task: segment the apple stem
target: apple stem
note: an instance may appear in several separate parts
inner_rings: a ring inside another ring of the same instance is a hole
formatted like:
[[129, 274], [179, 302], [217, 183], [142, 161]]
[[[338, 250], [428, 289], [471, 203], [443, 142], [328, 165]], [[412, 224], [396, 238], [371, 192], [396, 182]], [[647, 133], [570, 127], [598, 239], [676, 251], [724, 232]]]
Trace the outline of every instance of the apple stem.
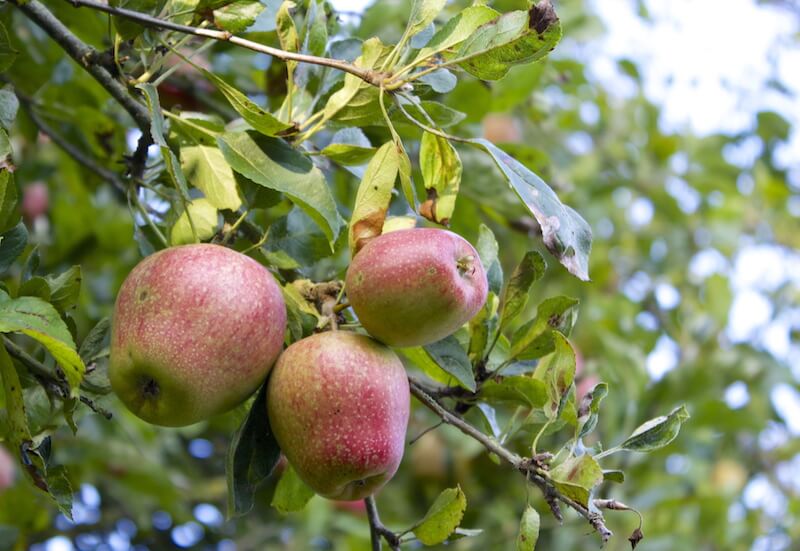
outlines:
[[465, 256], [461, 257], [457, 260], [457, 267], [460, 275], [462, 276], [474, 273], [474, 266], [475, 256], [470, 254]]

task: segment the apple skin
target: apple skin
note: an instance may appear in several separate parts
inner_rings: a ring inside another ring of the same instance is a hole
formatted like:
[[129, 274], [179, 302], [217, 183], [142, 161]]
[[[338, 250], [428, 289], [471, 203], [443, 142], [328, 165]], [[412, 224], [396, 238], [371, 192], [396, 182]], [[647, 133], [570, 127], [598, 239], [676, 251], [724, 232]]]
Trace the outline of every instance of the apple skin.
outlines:
[[486, 115], [482, 121], [484, 138], [494, 143], [518, 143], [522, 141], [522, 134], [519, 121], [515, 118], [509, 115], [496, 113]]
[[267, 392], [267, 406], [270, 425], [282, 450], [300, 478], [319, 495], [334, 500], [352, 501], [365, 498], [378, 490], [394, 475], [402, 459], [409, 414], [410, 398], [408, 380], [401, 361], [391, 349], [366, 336], [346, 331], [334, 331], [316, 334], [292, 344], [280, 357], [270, 377]]
[[375, 338], [391, 346], [406, 347], [429, 344], [442, 339], [453, 333], [476, 314], [486, 301], [488, 289], [487, 277], [476, 250], [460, 236], [447, 230], [428, 228], [415, 228], [387, 233], [370, 240], [353, 259], [346, 275], [346, 290], [349, 301], [364, 328]]
[[232, 408], [252, 394], [264, 379], [281, 351], [286, 327], [286, 311], [280, 288], [269, 271], [253, 259], [225, 247], [207, 244], [195, 244], [165, 249], [150, 256], [137, 265], [124, 281], [116, 301], [112, 325], [109, 377], [113, 390], [133, 413], [150, 423], [166, 426], [184, 426], [203, 420]]
[[0, 446], [0, 493], [13, 485], [16, 477], [16, 464], [15, 460], [8, 451], [4, 447]]
[[49, 191], [47, 185], [42, 182], [35, 182], [26, 186], [23, 190], [23, 195], [21, 207], [21, 211], [25, 220], [31, 222], [46, 214], [49, 208]]

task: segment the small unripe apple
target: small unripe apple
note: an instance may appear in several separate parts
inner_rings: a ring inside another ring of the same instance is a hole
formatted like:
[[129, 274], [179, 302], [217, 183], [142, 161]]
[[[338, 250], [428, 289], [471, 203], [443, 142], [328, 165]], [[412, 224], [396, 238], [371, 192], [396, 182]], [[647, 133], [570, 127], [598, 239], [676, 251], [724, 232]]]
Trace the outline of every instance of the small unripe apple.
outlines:
[[446, 230], [427, 228], [415, 228], [386, 233], [369, 241], [356, 255], [347, 271], [346, 290], [349, 301], [364, 328], [377, 339], [392, 346], [405, 347], [429, 344], [442, 339], [453, 333], [476, 314], [485, 302], [488, 290], [487, 278], [477, 251], [461, 236]]
[[33, 221], [46, 214], [49, 208], [49, 191], [47, 185], [42, 182], [35, 182], [26, 186], [23, 190], [23, 195], [21, 209], [24, 219], [29, 222]]
[[402, 459], [409, 413], [410, 398], [408, 381], [402, 363], [391, 349], [366, 336], [346, 331], [332, 331], [313, 335], [292, 344], [280, 357], [268, 382], [267, 402], [270, 425], [281, 449], [300, 478], [319, 495], [330, 499], [351, 501], [365, 498], [378, 490], [394, 475]]
[[251, 258], [225, 247], [207, 244], [195, 244], [166, 249], [149, 256], [136, 266], [124, 281], [116, 301], [112, 325], [109, 377], [113, 390], [132, 412], [150, 423], [167, 426], [183, 426], [203, 420], [232, 408], [252, 394], [264, 379], [281, 351], [286, 325], [286, 311], [280, 288], [268, 270]]

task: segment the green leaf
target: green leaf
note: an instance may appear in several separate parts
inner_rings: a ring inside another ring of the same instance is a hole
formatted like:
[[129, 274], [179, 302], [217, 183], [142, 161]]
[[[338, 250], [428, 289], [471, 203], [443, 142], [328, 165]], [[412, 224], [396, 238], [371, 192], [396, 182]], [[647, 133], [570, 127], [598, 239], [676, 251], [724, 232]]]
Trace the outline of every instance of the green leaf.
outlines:
[[46, 471], [46, 479], [48, 488], [48, 492], [55, 502], [58, 508], [68, 519], [72, 520], [72, 514], [73, 492], [71, 484], [67, 475], [66, 467], [59, 465], [58, 466], [48, 467]]
[[490, 379], [483, 384], [480, 394], [481, 399], [490, 403], [509, 403], [526, 407], [533, 409], [542, 407], [547, 401], [548, 393], [545, 383], [535, 378], [523, 375], [503, 377], [500, 381]]
[[392, 192], [399, 170], [400, 157], [396, 145], [393, 141], [389, 141], [379, 148], [367, 167], [358, 189], [349, 228], [348, 239], [351, 255], [355, 255], [368, 240], [380, 235], [392, 196]]
[[543, 241], [549, 252], [554, 255], [567, 270], [580, 279], [588, 281], [588, 260], [591, 249], [592, 233], [588, 223], [574, 210], [562, 204], [553, 190], [540, 178], [520, 163], [487, 140], [477, 139], [470, 142], [480, 146], [489, 153], [516, 193], [536, 219], [541, 228]]
[[0, 123], [5, 129], [10, 130], [16, 118], [19, 107], [19, 101], [11, 85], [8, 85], [0, 90]]
[[[218, 224], [218, 212], [216, 208], [208, 199], [200, 198], [189, 203], [184, 211], [178, 218], [171, 230], [170, 237], [170, 241], [172, 246], [194, 243], [200, 241], [205, 241], [213, 237], [216, 232]], [[192, 223], [194, 226], [194, 234], [192, 229]], [[198, 240], [195, 240], [195, 233]]]
[[537, 251], [528, 251], [512, 273], [509, 281], [503, 293], [500, 325], [501, 329], [516, 317], [526, 306], [531, 285], [543, 276], [546, 268], [546, 263], [543, 257]]
[[339, 232], [340, 220], [335, 201], [322, 172], [306, 157], [280, 139], [264, 137], [257, 138], [250, 133], [241, 132], [225, 133], [217, 139], [225, 158], [234, 170], [258, 184], [270, 189], [284, 193], [319, 225], [327, 237], [331, 248]]
[[324, 0], [314, 0], [309, 3], [307, 15], [307, 31], [304, 42], [304, 50], [312, 55], [323, 56], [327, 50], [328, 46], [328, 34]]
[[241, 206], [242, 202], [234, 174], [219, 148], [203, 145], [181, 146], [180, 157], [182, 169], [193, 186], [201, 190], [211, 205], [220, 210], [236, 210]]
[[164, 121], [162, 116], [157, 88], [151, 83], [138, 85], [137, 86], [143, 93], [151, 118], [150, 132], [154, 143], [159, 147], [167, 169], [167, 171], [173, 184], [179, 192], [184, 200], [189, 201], [188, 187], [185, 176], [177, 157], [168, 144], [165, 135]]
[[414, 0], [405, 33], [406, 38], [411, 37], [417, 34], [427, 27], [432, 22], [444, 7], [446, 0]]
[[412, 63], [416, 65], [421, 61], [452, 48], [472, 36], [479, 27], [497, 18], [501, 14], [488, 6], [479, 5], [466, 8], [454, 17], [449, 19], [445, 25], [438, 31], [434, 35], [425, 47], [421, 49]]
[[[290, 0], [284, 0], [281, 4], [276, 16], [276, 29], [278, 36], [281, 49], [295, 53], [300, 51], [300, 42], [296, 27], [290, 11], [296, 7], [296, 3]], [[291, 64], [292, 67], [296, 66], [298, 62], [292, 61], [287, 61], [287, 66]]]
[[581, 438], [592, 432], [597, 425], [599, 408], [602, 401], [608, 394], [608, 385], [605, 383], [599, 383], [584, 397], [582, 402], [579, 406], [577, 432], [578, 437]]
[[344, 165], [361, 165], [366, 163], [376, 154], [376, 148], [342, 143], [332, 143], [321, 150], [321, 155], [325, 156], [338, 163]]
[[664, 447], [674, 440], [678, 435], [682, 424], [691, 417], [683, 405], [676, 408], [666, 416], [662, 416], [649, 420], [637, 428], [618, 448], [631, 451], [648, 452]]
[[9, 69], [14, 62], [19, 52], [12, 48], [10, 42], [8, 34], [4, 26], [0, 23], [0, 73], [4, 72]]
[[282, 514], [301, 511], [316, 493], [301, 480], [294, 469], [291, 464], [287, 464], [286, 468], [279, 481], [272, 499], [271, 505]]
[[385, 219], [382, 230], [382, 234], [400, 230], [416, 228], [416, 218], [412, 216], [390, 216]]
[[110, 333], [110, 317], [104, 317], [90, 330], [79, 347], [78, 352], [82, 360], [87, 364], [97, 359], [107, 345], [107, 343]]
[[476, 249], [486, 272], [489, 283], [490, 290], [495, 294], [499, 294], [503, 281], [502, 267], [499, 262], [498, 257], [499, 246], [494, 234], [488, 226], [481, 224], [479, 227], [479, 236], [476, 245]]
[[28, 239], [28, 232], [23, 222], [19, 222], [16, 226], [0, 235], [0, 274], [7, 271], [24, 250]]
[[577, 311], [578, 299], [564, 296], [556, 296], [544, 300], [537, 308], [536, 316], [517, 330], [512, 337], [510, 357], [522, 359], [533, 359], [542, 357], [554, 350], [554, 344], [552, 331], [557, 331], [565, 335], [569, 335], [577, 317]]
[[[155, 11], [160, 7], [160, 0], [112, 0], [109, 4], [113, 7], [122, 8], [139, 12], [151, 15], [155, 15]], [[143, 26], [127, 18], [120, 16], [112, 16], [112, 21], [117, 32], [123, 40], [130, 40], [140, 35], [144, 30]]]
[[[13, 149], [8, 135], [4, 128], [0, 128], [0, 174], [8, 174], [8, 181], [14, 183], [10, 173], [15, 170], [12, 157], [13, 153]], [[8, 192], [4, 191], [3, 203], [0, 207], [3, 209], [7, 208], [5, 204], [7, 200], [5, 196]], [[16, 187], [14, 190], [15, 194], [14, 197], [16, 200]], [[9, 185], [4, 182], [4, 186]]]
[[228, 490], [227, 511], [228, 518], [241, 515], [250, 511], [253, 507], [255, 492], [258, 486], [272, 471], [280, 458], [280, 449], [270, 427], [266, 413], [266, 382], [258, 392], [250, 407], [249, 413], [232, 437], [226, 461], [226, 473]]
[[[404, 97], [399, 99], [406, 110], [411, 117], [420, 123], [425, 125], [429, 125], [431, 121], [439, 128], [446, 128], [454, 125], [462, 121], [466, 116], [463, 112], [455, 110], [443, 104], [433, 101], [419, 101], [415, 98], [410, 101]], [[396, 113], [397, 123], [401, 123], [408, 124], [408, 120], [400, 113]]]
[[441, 94], [445, 94], [453, 90], [458, 82], [457, 78], [453, 73], [446, 69], [441, 69], [425, 75], [419, 78], [418, 82], [428, 85], [435, 92]]
[[412, 177], [412, 170], [411, 161], [399, 136], [395, 136], [395, 143], [397, 147], [399, 156], [399, 176], [403, 193], [411, 209], [417, 211], [417, 200]]
[[420, 150], [420, 166], [427, 195], [427, 200], [420, 205], [419, 210], [420, 214], [431, 221], [444, 225], [448, 225], [453, 213], [461, 179], [462, 164], [457, 152], [448, 140], [424, 131], [421, 141]]
[[605, 481], [617, 483], [624, 483], [625, 479], [625, 475], [623, 471], [619, 470], [603, 470], [603, 480]]
[[421, 521], [414, 525], [411, 530], [422, 543], [429, 546], [441, 544], [454, 532], [461, 522], [467, 504], [465, 495], [459, 485], [455, 488], [447, 489], [440, 493]]
[[540, 517], [537, 511], [532, 506], [528, 505], [523, 513], [520, 523], [519, 531], [516, 542], [516, 551], [534, 551], [538, 539], [540, 526]]
[[548, 419], [553, 421], [558, 419], [562, 411], [574, 380], [576, 363], [574, 350], [565, 337], [559, 333], [553, 332], [554, 352], [540, 361], [533, 376], [544, 383], [547, 391], [547, 401], [544, 406], [544, 412]]
[[48, 284], [50, 291], [50, 297], [49, 302], [59, 310], [63, 312], [72, 307], [77, 303], [81, 287], [82, 275], [80, 266], [72, 266], [70, 269], [57, 276], [48, 276], [45, 278]]
[[322, 323], [323, 319], [318, 310], [310, 304], [303, 296], [299, 289], [302, 281], [309, 281], [307, 280], [297, 280], [282, 287], [282, 291], [287, 309], [287, 324], [293, 341], [297, 341], [311, 334], [315, 328], [319, 327]]
[[532, 62], [543, 58], [553, 49], [560, 40], [562, 32], [560, 22], [549, 0], [543, 0], [526, 11], [515, 11], [503, 14], [493, 21], [482, 26], [462, 43], [457, 53], [453, 54], [451, 58], [460, 59], [459, 65], [476, 77], [486, 80], [496, 80], [502, 78], [513, 65]]
[[444, 371], [455, 378], [461, 386], [473, 392], [477, 389], [472, 369], [472, 365], [465, 351], [457, 339], [451, 335], [439, 341], [423, 347], [425, 351], [436, 364]]
[[[329, 97], [324, 110], [324, 120], [336, 119], [347, 123], [352, 126], [363, 126], [363, 121], [370, 121], [374, 118], [380, 119], [380, 108], [378, 102], [378, 89], [360, 78], [349, 73], [345, 75], [343, 87]], [[388, 54], [388, 50], [378, 38], [371, 38], [362, 44], [362, 55], [355, 60], [354, 64], [358, 67], [365, 69], [371, 69]]]
[[587, 507], [591, 491], [603, 481], [603, 471], [595, 459], [588, 455], [577, 457], [572, 457], [560, 464], [550, 472], [550, 478], [558, 491]]
[[54, 307], [50, 304], [38, 298], [32, 297], [20, 297], [12, 300], [6, 293], [0, 293], [0, 333], [17, 332], [23, 333], [40, 342], [54, 357], [62, 369], [71, 389], [76, 392], [85, 372], [85, 366], [77, 352], [75, 344], [68, 328]]
[[230, 104], [243, 119], [258, 132], [267, 136], [276, 136], [291, 127], [291, 124], [283, 122], [251, 100], [243, 93], [213, 73], [193, 64], [226, 98]]
[[23, 391], [15, 366], [4, 345], [0, 342], [0, 376], [2, 380], [5, 397], [4, 407], [6, 414], [7, 431], [5, 435], [11, 445], [11, 450], [23, 450], [23, 444], [30, 443], [32, 439], [26, 415]]
[[213, 11], [214, 23], [221, 28], [232, 33], [239, 33], [245, 30], [253, 24], [261, 13], [265, 9], [265, 5], [257, 0], [238, 0]]

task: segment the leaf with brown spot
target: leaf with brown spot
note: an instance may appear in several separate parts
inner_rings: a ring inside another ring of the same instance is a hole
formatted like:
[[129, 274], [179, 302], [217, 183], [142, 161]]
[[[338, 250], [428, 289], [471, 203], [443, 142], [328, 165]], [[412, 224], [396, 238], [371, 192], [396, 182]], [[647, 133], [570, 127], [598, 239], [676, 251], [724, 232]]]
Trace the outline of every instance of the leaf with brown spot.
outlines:
[[458, 193], [462, 174], [462, 163], [455, 149], [447, 139], [425, 132], [421, 140], [420, 151], [420, 166], [427, 194], [427, 199], [420, 207], [419, 214], [432, 221], [444, 225], [448, 224], [454, 210], [456, 197]]
[[540, 526], [540, 517], [537, 511], [532, 506], [528, 505], [522, 515], [516, 546], [516, 551], [534, 551], [538, 539]]
[[592, 489], [603, 481], [603, 471], [595, 459], [587, 454], [582, 456], [569, 458], [551, 471], [550, 478], [558, 491], [587, 507]]
[[400, 169], [400, 158], [396, 145], [392, 140], [380, 147], [368, 165], [358, 189], [355, 205], [351, 219], [349, 234], [349, 245], [353, 257], [367, 241], [381, 234], [385, 218], [392, 196], [392, 191]]
[[509, 183], [512, 189], [532, 214], [541, 227], [543, 241], [548, 250], [570, 273], [583, 280], [589, 280], [588, 263], [592, 242], [592, 231], [587, 222], [575, 211], [562, 203], [554, 191], [542, 179], [504, 151], [485, 139], [474, 139], [469, 142], [488, 152]]
[[576, 361], [575, 353], [567, 339], [560, 333], [553, 331], [554, 352], [543, 359], [537, 366], [534, 377], [545, 384], [547, 391], [547, 401], [544, 406], [543, 410], [548, 419], [554, 421], [559, 418], [569, 395], [569, 391], [574, 381]]
[[560, 22], [549, 0], [543, 0], [528, 11], [519, 10], [503, 14], [478, 28], [451, 57], [462, 60], [459, 65], [476, 77], [487, 80], [501, 79], [513, 65], [537, 61], [547, 56], [561, 39], [562, 31]]

